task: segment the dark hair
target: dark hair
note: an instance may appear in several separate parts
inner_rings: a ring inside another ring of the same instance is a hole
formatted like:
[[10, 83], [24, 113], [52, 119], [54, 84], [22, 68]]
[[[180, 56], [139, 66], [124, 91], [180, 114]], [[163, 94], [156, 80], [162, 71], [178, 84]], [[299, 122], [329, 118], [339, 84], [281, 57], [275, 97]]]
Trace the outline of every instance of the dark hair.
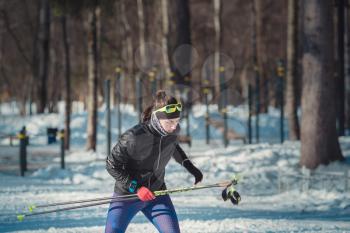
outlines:
[[143, 112], [141, 116], [141, 122], [146, 122], [150, 120], [152, 112], [165, 106], [171, 104], [175, 104], [178, 102], [176, 98], [170, 95], [166, 95], [168, 94], [163, 90], [159, 90], [155, 93], [157, 94], [154, 96], [152, 104], [147, 107]]

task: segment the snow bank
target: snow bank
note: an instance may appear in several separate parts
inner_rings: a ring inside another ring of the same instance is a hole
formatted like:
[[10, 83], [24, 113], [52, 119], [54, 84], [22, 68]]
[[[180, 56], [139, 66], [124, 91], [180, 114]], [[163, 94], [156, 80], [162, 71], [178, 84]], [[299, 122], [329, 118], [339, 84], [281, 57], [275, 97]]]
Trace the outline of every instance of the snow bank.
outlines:
[[[231, 144], [226, 148], [222, 147], [221, 133], [212, 129], [212, 139], [210, 145], [205, 145], [204, 134], [204, 123], [205, 106], [198, 105], [193, 108], [190, 120], [192, 135], [194, 139], [192, 147], [182, 146], [196, 166], [200, 168], [204, 175], [203, 183], [207, 184], [229, 179], [235, 174], [242, 178], [236, 188], [242, 196], [242, 202], [237, 207], [221, 200], [221, 189], [208, 189], [171, 195], [179, 218], [182, 232], [189, 233], [270, 232], [348, 232], [350, 228], [350, 200], [349, 191], [344, 191], [345, 182], [344, 175], [350, 168], [350, 137], [341, 137], [340, 141], [343, 153], [347, 159], [345, 163], [336, 162], [326, 166], [321, 166], [311, 173], [307, 190], [302, 170], [298, 164], [300, 157], [300, 142], [287, 142], [280, 144], [267, 143], [279, 137], [279, 126], [278, 111], [270, 109], [268, 114], [261, 116], [262, 135], [269, 140], [260, 144], [245, 145], [240, 142]], [[108, 205], [79, 209], [40, 216], [34, 216], [22, 222], [16, 221], [15, 214], [23, 211], [28, 204], [38, 204], [96, 198], [109, 196], [113, 193], [114, 180], [105, 170], [104, 120], [99, 120], [98, 152], [84, 151], [86, 136], [86, 112], [72, 114], [72, 149], [66, 156], [66, 170], [59, 169], [59, 157], [40, 157], [40, 161], [46, 159], [53, 162], [48, 166], [29, 173], [23, 178], [16, 175], [0, 174], [0, 232], [38, 233], [45, 232], [103, 232]], [[14, 117], [0, 117], [0, 130], [15, 132], [24, 124], [27, 126], [28, 132], [38, 134], [45, 132], [46, 127], [62, 127], [64, 117], [59, 114], [48, 114], [24, 118]], [[168, 188], [187, 187], [193, 184], [194, 178], [172, 159], [166, 170], [166, 182]], [[241, 107], [229, 109], [230, 120], [229, 124], [239, 132], [245, 133], [246, 108]], [[131, 233], [146, 232], [157, 232], [141, 213], [133, 219], [127, 231]], [[137, 122], [136, 114], [131, 106], [123, 106], [123, 131]], [[5, 165], [13, 149], [5, 148], [0, 151], [0, 162]], [[42, 145], [41, 154], [52, 154], [55, 148], [44, 146], [45, 140], [36, 140], [36, 146]], [[118, 135], [116, 117], [112, 117], [114, 142]], [[210, 107], [213, 118], [219, 118], [214, 105]], [[104, 113], [100, 110], [99, 119], [104, 119]], [[185, 128], [185, 120], [181, 126]]]

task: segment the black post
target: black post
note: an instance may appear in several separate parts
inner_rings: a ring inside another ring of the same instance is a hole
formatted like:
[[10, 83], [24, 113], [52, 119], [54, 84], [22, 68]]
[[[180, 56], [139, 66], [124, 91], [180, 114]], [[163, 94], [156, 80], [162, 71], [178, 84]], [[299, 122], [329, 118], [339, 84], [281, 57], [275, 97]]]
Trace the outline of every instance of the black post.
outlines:
[[206, 144], [209, 144], [210, 142], [210, 133], [209, 116], [209, 102], [208, 100], [209, 88], [205, 87], [203, 91], [205, 95], [206, 112], [205, 118], [206, 126]]
[[228, 135], [227, 109], [227, 86], [225, 82], [225, 78], [224, 73], [225, 69], [222, 65], [220, 68], [220, 87], [222, 99], [221, 103], [222, 105], [221, 111], [223, 115], [224, 125], [223, 141], [226, 148], [228, 145]]
[[60, 149], [61, 165], [61, 169], [65, 169], [65, 146], [64, 133], [64, 129], [62, 129], [59, 134], [60, 142]]
[[20, 172], [21, 176], [24, 176], [24, 172], [27, 171], [27, 162], [26, 158], [27, 154], [27, 148], [26, 150], [27, 145], [27, 141], [28, 139], [26, 133], [26, 129], [24, 126], [19, 133], [18, 136], [18, 137], [20, 141], [19, 159], [20, 165]]
[[[187, 104], [186, 110], [185, 108], [186, 114], [186, 123], [187, 121], [186, 128], [186, 135], [189, 140], [190, 136], [190, 123], [189, 116], [190, 112], [190, 108]], [[189, 144], [190, 148], [191, 146], [191, 145], [192, 143], [191, 144], [192, 139]]]
[[227, 105], [223, 108], [222, 112], [223, 110], [224, 126], [224, 144], [226, 148], [228, 145], [229, 140], [228, 139], [228, 129], [227, 114]]
[[121, 135], [121, 111], [120, 106], [122, 101], [121, 98], [121, 70], [122, 69], [118, 68], [116, 70], [117, 75], [116, 76], [116, 85], [117, 103], [117, 109], [118, 127], [118, 137], [122, 136]]
[[142, 98], [142, 73], [141, 73], [137, 76], [136, 81], [136, 89], [137, 105], [137, 109], [140, 121], [141, 121], [142, 107], [143, 103], [141, 102], [143, 101]]
[[106, 127], [106, 154], [109, 154], [110, 149], [111, 145], [111, 126], [110, 105], [110, 80], [108, 79], [109, 80], [105, 80], [105, 99], [106, 109], [105, 113]]
[[252, 126], [251, 122], [252, 110], [252, 87], [250, 83], [248, 85], [248, 112], [249, 110], [248, 117], [248, 140], [249, 144], [252, 144]]
[[[256, 117], [255, 124], [256, 142], [257, 143], [259, 143], [260, 134], [259, 129], [259, 123], [260, 105], [260, 82], [259, 73], [260, 72], [256, 71], [255, 80], [256, 89], [255, 90], [255, 111]], [[258, 69], [257, 66], [256, 69]]]
[[209, 100], [210, 86], [209, 88], [210, 73], [209, 66], [206, 66], [205, 69], [205, 74], [206, 74], [204, 82], [204, 87], [203, 91], [205, 96], [206, 112], [205, 120], [206, 124], [206, 144], [208, 144], [209, 146], [210, 140], [210, 121], [209, 123], [210, 119], [209, 104]]
[[279, 86], [280, 102], [280, 138], [282, 144], [284, 141], [284, 82], [285, 70], [284, 65], [282, 60], [279, 60], [278, 62], [277, 73]]

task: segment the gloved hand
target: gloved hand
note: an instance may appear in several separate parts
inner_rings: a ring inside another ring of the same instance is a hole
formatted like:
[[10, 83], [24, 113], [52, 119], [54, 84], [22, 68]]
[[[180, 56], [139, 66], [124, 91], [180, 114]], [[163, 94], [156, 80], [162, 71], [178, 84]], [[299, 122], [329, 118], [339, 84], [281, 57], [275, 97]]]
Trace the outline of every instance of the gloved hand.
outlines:
[[187, 161], [184, 161], [183, 165], [187, 170], [188, 171], [195, 177], [195, 181], [194, 183], [195, 185], [200, 182], [201, 182], [203, 178], [203, 174], [202, 173], [199, 169], [194, 166], [190, 160], [185, 160]]
[[155, 197], [153, 193], [147, 188], [143, 186], [139, 188], [137, 192], [137, 196], [138, 196], [140, 200], [145, 201], [149, 201], [155, 199]]

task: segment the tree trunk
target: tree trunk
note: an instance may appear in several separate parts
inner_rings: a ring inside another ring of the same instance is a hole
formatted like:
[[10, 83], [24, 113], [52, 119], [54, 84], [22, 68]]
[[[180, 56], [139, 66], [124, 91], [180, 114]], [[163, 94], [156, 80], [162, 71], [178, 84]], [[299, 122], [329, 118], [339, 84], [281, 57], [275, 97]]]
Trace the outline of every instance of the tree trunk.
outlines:
[[304, 12], [304, 37], [303, 74], [302, 112], [301, 143], [301, 152], [300, 165], [304, 166], [311, 169], [315, 169], [319, 164], [327, 164], [332, 161], [344, 159], [341, 152], [338, 140], [336, 128], [336, 92], [336, 80], [334, 76], [333, 17], [333, 7], [331, 1], [325, 1], [309, 0], [303, 2]]
[[[38, 77], [38, 46], [38, 26], [40, 23], [40, 14], [36, 14], [36, 16], [34, 21], [33, 23], [30, 17], [30, 10], [29, 10], [27, 1], [24, 1], [24, 7], [26, 15], [26, 19], [27, 18], [33, 35], [32, 39], [32, 51], [31, 58], [32, 56], [31, 69], [31, 74], [29, 86], [30, 86], [28, 95], [29, 109], [29, 115], [32, 115], [33, 112], [32, 107], [32, 103], [33, 103], [36, 90], [35, 91], [36, 84], [36, 80]], [[35, 5], [36, 9], [39, 13], [40, 9], [40, 2], [36, 0]]]
[[67, 33], [67, 25], [66, 6], [64, 6], [64, 13], [62, 17], [61, 18], [62, 30], [63, 34], [64, 54], [64, 61], [63, 63], [65, 67], [65, 71], [64, 75], [65, 79], [65, 121], [64, 142], [64, 148], [69, 151], [70, 145], [70, 126], [71, 104], [71, 91], [70, 76], [71, 72], [70, 63], [70, 52], [69, 41]]
[[[169, 54], [169, 44], [168, 40], [169, 32], [169, 23], [168, 4], [168, 0], [161, 0], [162, 8], [162, 40], [161, 38], [162, 44], [163, 66], [163, 75], [165, 79], [165, 85], [169, 84], [171, 71], [170, 67]], [[164, 88], [162, 84], [160, 88]], [[163, 84], [163, 83], [164, 82], [160, 83]]]
[[[126, 37], [125, 41], [126, 45], [126, 53], [127, 59], [126, 57], [127, 64], [127, 68], [124, 74], [126, 76], [123, 81], [125, 82], [124, 85], [127, 89], [128, 90], [123, 90], [124, 95], [121, 97], [124, 97], [123, 102], [127, 102], [129, 98], [134, 99], [127, 94], [125, 93], [135, 93], [136, 87], [136, 81], [133, 77], [134, 63], [133, 64], [134, 59], [133, 54], [133, 48], [131, 30], [127, 17], [125, 3], [126, 5], [126, 0], [122, 0], [121, 3], [121, 13], [122, 21], [124, 26]], [[132, 81], [130, 83], [130, 80], [134, 80]]]
[[[220, 21], [221, 15], [221, 0], [213, 0], [214, 10], [214, 21], [215, 37], [215, 41], [214, 48], [215, 46], [214, 63], [214, 78], [215, 86], [214, 88], [215, 92], [215, 96], [219, 97], [222, 90], [220, 90], [220, 50], [222, 38], [221, 27], [221, 19]], [[216, 99], [219, 101], [219, 106], [221, 106], [220, 99], [221, 98]]]
[[146, 57], [145, 38], [145, 24], [143, 4], [143, 0], [137, 0], [138, 16], [139, 37], [140, 58], [141, 64], [140, 63], [141, 67], [140, 67], [142, 71], [146, 71], [145, 70], [147, 66]]
[[[102, 18], [100, 15], [102, 13], [99, 13], [99, 14], [96, 21], [96, 28], [97, 34], [96, 39], [97, 37], [97, 62], [98, 60], [97, 67], [97, 72], [98, 72], [97, 76], [98, 78], [97, 83], [98, 81], [97, 88], [97, 96], [99, 96], [99, 94], [104, 98], [105, 96], [104, 91], [104, 83], [105, 77], [103, 71], [104, 73], [103, 66], [103, 50], [102, 41], [103, 40], [99, 39], [103, 37], [102, 33], [103, 33], [102, 23], [103, 25]], [[97, 109], [101, 103], [97, 101]], [[102, 8], [98, 8], [98, 12], [100, 12]], [[96, 4], [103, 4], [98, 2], [100, 2], [100, 0], [97, 0], [98, 3]]]
[[286, 88], [286, 109], [289, 127], [289, 140], [299, 140], [300, 136], [300, 130], [298, 118], [297, 113], [298, 102], [297, 101], [297, 93], [298, 85], [297, 87], [298, 73], [298, 38], [298, 1], [292, 0], [288, 0], [288, 17], [287, 40], [287, 65]]
[[[139, 31], [139, 47], [140, 65], [140, 73], [136, 75], [140, 75], [141, 86], [141, 88], [140, 92], [145, 93], [144, 87], [148, 87], [148, 80], [146, 77], [145, 73], [148, 73], [150, 67], [147, 61], [146, 55], [145, 34], [145, 15], [143, 3], [143, 0], [137, 0], [138, 25]], [[136, 107], [139, 102], [137, 101], [140, 101], [141, 105], [141, 111], [143, 110], [143, 106], [145, 102], [148, 102], [148, 100], [144, 100], [144, 96], [145, 97], [151, 98], [151, 96], [147, 96], [143, 95], [138, 98], [142, 98], [142, 100], [137, 100], [138, 96], [140, 95], [136, 93], [136, 105]]]
[[256, 81], [256, 88], [258, 89], [256, 95], [258, 100], [256, 104], [259, 105], [257, 110], [257, 114], [261, 112], [267, 112], [268, 100], [267, 95], [268, 97], [268, 92], [267, 88], [268, 88], [265, 68], [267, 61], [266, 50], [264, 45], [263, 36], [264, 32], [263, 27], [264, 23], [263, 12], [263, 1], [259, 0], [254, 0], [255, 18], [256, 42], [256, 59], [257, 64], [256, 69], [257, 69], [258, 77]]
[[[257, 38], [257, 22], [258, 24], [257, 15], [257, 5], [256, 1], [258, 0], [253, 0], [252, 9], [252, 52], [254, 75], [254, 80], [255, 84], [252, 86], [255, 86], [255, 89], [252, 94], [252, 105], [255, 104], [255, 108], [254, 106], [251, 114], [255, 113], [256, 116], [255, 121], [255, 132], [256, 142], [258, 143], [260, 139], [259, 117], [260, 109], [260, 72], [258, 64], [258, 59]], [[248, 89], [248, 91], [250, 87], [249, 85]], [[253, 79], [252, 82], [253, 84]]]
[[182, 85], [189, 84], [185, 82], [185, 77], [187, 77], [187, 80], [190, 80], [191, 66], [191, 47], [184, 47], [180, 48], [180, 46], [187, 45], [191, 45], [190, 19], [189, 4], [187, 0], [181, 0], [177, 1], [173, 1], [169, 2], [171, 5], [170, 9], [174, 12], [171, 14], [174, 18], [170, 33], [174, 39], [171, 41], [170, 56], [170, 64], [171, 68], [174, 73], [173, 81], [178, 85]]
[[345, 128], [344, 130], [345, 116], [345, 90], [344, 69], [344, 22], [345, 4], [345, 0], [336, 0], [337, 12], [337, 73], [336, 71], [338, 83], [337, 92], [338, 96], [337, 107], [337, 114], [338, 136], [344, 136]]
[[87, 142], [86, 149], [96, 151], [97, 129], [97, 95], [98, 73], [98, 56], [97, 45], [98, 41], [97, 34], [97, 22], [100, 13], [99, 8], [96, 4], [92, 12], [89, 12], [88, 36], [88, 95], [88, 115]]
[[46, 108], [48, 113], [58, 113], [58, 108], [57, 104], [62, 93], [61, 90], [63, 86], [60, 75], [61, 69], [60, 52], [62, 47], [57, 43], [59, 35], [59, 31], [58, 25], [59, 21], [52, 21], [50, 28], [50, 33], [51, 37], [50, 42], [50, 60], [47, 84], [48, 87], [47, 92], [47, 103]]
[[[345, 22], [346, 33], [345, 52], [345, 71], [346, 87], [345, 91], [346, 95], [346, 101], [345, 110], [346, 108], [345, 115], [345, 126], [348, 132], [350, 131], [350, 21], [349, 23], [350, 17], [350, 4], [349, 2], [347, 9], [346, 7]], [[346, 134], [349, 135], [349, 134], [350, 133]]]
[[40, 23], [39, 42], [40, 46], [39, 47], [39, 82], [38, 99], [39, 103], [38, 108], [38, 113], [43, 113], [47, 104], [47, 91], [48, 69], [49, 65], [50, 43], [49, 45], [50, 39], [50, 13], [51, 15], [50, 9], [49, 0], [41, 0], [40, 19]]

